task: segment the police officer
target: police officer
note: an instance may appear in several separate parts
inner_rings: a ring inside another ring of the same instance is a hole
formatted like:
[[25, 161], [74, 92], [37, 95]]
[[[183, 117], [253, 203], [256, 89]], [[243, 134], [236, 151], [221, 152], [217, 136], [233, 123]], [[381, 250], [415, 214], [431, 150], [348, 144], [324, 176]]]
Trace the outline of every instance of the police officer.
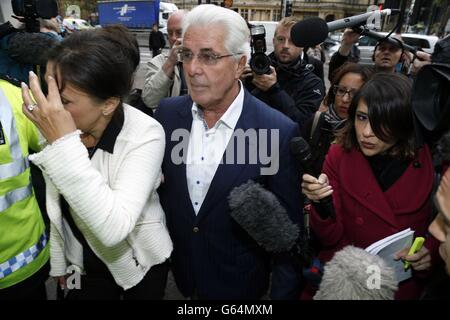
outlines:
[[21, 91], [16, 82], [10, 78], [2, 76], [0, 80], [0, 227], [0, 301], [21, 299], [46, 300], [45, 282], [48, 277], [49, 271], [48, 263], [49, 255], [48, 237], [45, 228], [44, 222], [31, 183], [28, 156], [28, 150], [39, 150], [38, 132], [34, 125], [26, 118], [22, 111], [22, 100]]

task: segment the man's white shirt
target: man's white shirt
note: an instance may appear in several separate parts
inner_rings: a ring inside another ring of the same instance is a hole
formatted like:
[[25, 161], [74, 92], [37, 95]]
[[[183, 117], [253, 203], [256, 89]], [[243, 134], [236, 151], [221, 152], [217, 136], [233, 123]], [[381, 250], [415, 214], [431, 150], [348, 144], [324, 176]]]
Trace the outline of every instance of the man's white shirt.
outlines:
[[222, 160], [224, 153], [231, 138], [243, 108], [244, 92], [243, 87], [240, 81], [240, 92], [227, 110], [211, 129], [208, 127], [203, 117], [203, 113], [194, 101], [191, 109], [193, 120], [190, 135], [187, 156], [186, 172], [187, 184], [191, 201], [196, 215], [197, 215], [205, 198], [218, 167]]

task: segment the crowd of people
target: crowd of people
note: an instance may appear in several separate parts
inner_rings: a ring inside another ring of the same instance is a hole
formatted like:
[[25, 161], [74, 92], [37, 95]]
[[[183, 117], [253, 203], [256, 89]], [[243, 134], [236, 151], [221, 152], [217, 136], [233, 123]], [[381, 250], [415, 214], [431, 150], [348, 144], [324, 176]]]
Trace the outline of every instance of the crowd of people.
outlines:
[[[260, 299], [267, 295], [276, 301], [320, 298], [367, 299], [369, 295], [350, 290], [352, 277], [338, 279], [324, 275], [323, 287], [309, 282], [303, 272], [311, 266], [311, 256], [328, 271], [340, 266], [330, 263], [335, 259], [361, 259], [369, 263], [384, 263], [364, 256], [362, 249], [377, 241], [407, 228], [413, 229], [415, 237], [425, 237], [425, 244], [411, 255], [408, 245], [391, 258], [411, 264], [412, 276], [399, 283], [383, 282], [391, 291], [371, 297], [401, 299], [440, 298], [431, 285], [439, 271], [450, 273], [450, 173], [447, 160], [449, 100], [447, 91], [450, 61], [441, 58], [449, 55], [449, 37], [443, 39], [432, 56], [419, 51], [413, 59], [397, 38], [397, 45], [380, 39], [373, 54], [374, 67], [360, 66], [351, 49], [358, 36], [352, 30], [345, 31], [341, 49], [330, 59], [330, 87], [325, 95], [322, 62], [291, 42], [291, 31], [298, 19], [285, 17], [278, 24], [273, 38], [274, 52], [269, 54], [270, 72], [261, 75], [248, 66], [251, 55], [249, 24], [235, 11], [214, 5], [200, 5], [188, 12], [180, 9], [168, 18], [169, 53], [160, 55], [162, 44], [156, 25], [149, 43], [154, 56], [147, 64], [142, 100], [155, 117], [148, 116], [126, 102], [140, 61], [139, 45], [133, 35], [122, 25], [81, 31], [60, 40], [51, 23], [41, 23], [42, 30], [52, 41], [40, 58], [38, 75], [33, 64], [12, 74], [14, 58], [9, 56], [0, 80], [0, 224], [5, 231], [0, 232], [0, 299], [47, 299], [45, 282], [51, 275], [69, 300], [107, 299], [111, 300], [160, 299], [164, 297], [169, 270], [173, 273], [178, 289], [185, 298], [205, 300]], [[231, 214], [229, 193], [252, 180], [270, 194], [267, 199], [253, 195], [255, 208], [275, 203], [298, 232], [295, 246], [303, 249], [295, 254], [289, 249], [269, 253]], [[423, 113], [423, 104], [414, 103], [419, 79], [432, 68], [437, 92], [420, 98], [432, 104], [437, 115], [432, 129]], [[309, 161], [299, 161], [292, 152], [292, 139], [301, 136], [310, 145]], [[37, 166], [45, 177], [45, 187], [33, 187], [30, 162]], [[80, 275], [80, 283], [73, 289], [66, 281], [73, 272]], [[331, 282], [345, 287], [340, 296], [327, 291]], [[401, 74], [406, 68], [396, 68], [409, 58], [411, 75]], [[45, 208], [38, 206], [39, 192], [45, 190]], [[321, 204], [331, 199], [331, 207]]]

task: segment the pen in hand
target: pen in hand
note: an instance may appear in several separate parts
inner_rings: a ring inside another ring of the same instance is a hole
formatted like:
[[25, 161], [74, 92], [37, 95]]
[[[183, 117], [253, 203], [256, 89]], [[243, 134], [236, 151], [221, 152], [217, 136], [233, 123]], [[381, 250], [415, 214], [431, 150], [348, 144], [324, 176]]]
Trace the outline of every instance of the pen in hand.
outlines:
[[[408, 251], [408, 256], [412, 255], [419, 251], [422, 247], [425, 240], [423, 237], [419, 237], [415, 238], [414, 242], [410, 248], [409, 253]], [[409, 269], [410, 265], [410, 263], [409, 261], [405, 261], [404, 265], [404, 269], [405, 271]]]

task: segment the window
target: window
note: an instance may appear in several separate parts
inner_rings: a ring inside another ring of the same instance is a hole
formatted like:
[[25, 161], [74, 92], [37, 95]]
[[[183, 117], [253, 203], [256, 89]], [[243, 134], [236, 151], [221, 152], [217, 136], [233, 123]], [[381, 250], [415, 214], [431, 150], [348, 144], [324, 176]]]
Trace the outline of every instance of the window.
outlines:
[[273, 21], [280, 21], [281, 19], [281, 11], [278, 9], [277, 9], [273, 10], [272, 22]]
[[358, 42], [359, 46], [375, 46], [377, 42], [377, 40], [369, 37], [368, 36], [364, 36], [360, 38]]
[[414, 38], [402, 36], [402, 40], [407, 44], [416, 47], [418, 47], [426, 49], [430, 48], [430, 44], [427, 39]]
[[270, 10], [261, 10], [255, 9], [257, 10], [252, 10], [252, 15], [250, 20], [265, 21], [266, 21], [270, 20], [271, 12]]
[[249, 16], [249, 9], [240, 9], [240, 14], [246, 21], [250, 21], [252, 19]]

